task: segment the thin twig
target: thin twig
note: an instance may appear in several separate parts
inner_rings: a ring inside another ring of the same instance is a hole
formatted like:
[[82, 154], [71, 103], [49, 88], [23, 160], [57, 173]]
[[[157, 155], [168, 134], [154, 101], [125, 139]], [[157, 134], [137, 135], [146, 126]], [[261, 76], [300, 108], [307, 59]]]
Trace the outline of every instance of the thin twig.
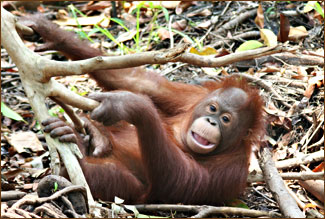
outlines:
[[229, 7], [232, 2], [233, 1], [228, 1], [225, 8], [224, 9], [220, 15], [221, 16], [223, 16], [225, 14]]
[[256, 9], [239, 14], [241, 15], [234, 17], [236, 18], [228, 22], [221, 27], [216, 31], [215, 30], [215, 34], [223, 34], [228, 30], [232, 29], [233, 28], [237, 25], [241, 23], [245, 20], [251, 17], [253, 17], [255, 16], [257, 12]]
[[267, 84], [261, 79], [247, 74], [241, 73], [237, 73], [232, 75], [238, 75], [238, 76], [246, 78], [248, 80], [257, 84], [261, 87], [265, 89], [266, 91], [270, 91], [280, 102], [280, 103], [289, 108], [292, 106], [284, 101], [286, 100], [280, 95], [278, 93], [273, 87]]
[[253, 190], [261, 196], [263, 197], [270, 202], [275, 203], [277, 202], [275, 201], [274, 200], [270, 198], [266, 195], [260, 192], [255, 188], [253, 186]]
[[[284, 180], [315, 180], [324, 179], [324, 173], [322, 172], [316, 172], [318, 173], [310, 172], [287, 172], [285, 173], [280, 173], [281, 178]], [[254, 173], [256, 174], [249, 175], [248, 180], [249, 183], [256, 182], [261, 182], [266, 181], [261, 173]]]
[[312, 139], [319, 130], [323, 125], [324, 124], [324, 120], [322, 121], [321, 121], [311, 135], [307, 140], [305, 144], [303, 145], [302, 150], [307, 148], [308, 145]]
[[298, 158], [294, 158], [278, 161], [277, 161], [275, 165], [276, 165], [277, 169], [281, 169], [290, 168], [297, 166], [299, 166], [302, 164], [311, 164], [311, 163], [320, 161], [324, 160], [324, 150], [321, 150], [316, 152], [304, 155], [304, 156]]
[[86, 132], [83, 126], [83, 122], [80, 118], [69, 105], [67, 105], [63, 102], [59, 100], [60, 99], [54, 97], [50, 97], [50, 98], [63, 108], [72, 121], [74, 125], [74, 127], [77, 131], [81, 133], [86, 134]]
[[136, 209], [140, 211], [169, 211], [192, 212], [197, 214], [192, 217], [201, 217], [205, 216], [206, 217], [212, 214], [235, 215], [245, 216], [256, 217], [260, 217], [264, 216], [271, 217], [280, 217], [281, 215], [275, 212], [270, 212], [254, 210], [246, 209], [242, 208], [228, 207], [220, 207], [201, 205], [182, 205], [162, 204], [152, 204], [148, 205], [135, 205]]

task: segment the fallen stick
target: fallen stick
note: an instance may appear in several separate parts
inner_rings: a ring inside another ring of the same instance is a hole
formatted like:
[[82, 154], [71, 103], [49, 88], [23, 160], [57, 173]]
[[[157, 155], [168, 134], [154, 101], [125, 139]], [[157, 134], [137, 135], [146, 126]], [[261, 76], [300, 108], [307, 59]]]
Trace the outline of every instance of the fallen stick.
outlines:
[[[322, 172], [316, 172], [318, 173], [310, 172], [288, 172], [286, 173], [280, 173], [281, 178], [284, 180], [317, 180], [324, 179], [324, 173]], [[261, 182], [265, 181], [262, 174], [260, 173], [250, 173], [248, 180], [249, 183], [256, 182]]]
[[299, 166], [302, 164], [307, 164], [324, 160], [324, 150], [320, 150], [320, 151], [308, 154], [299, 158], [293, 158], [280, 161], [277, 161], [275, 164], [276, 168], [279, 169], [291, 168], [294, 167]]
[[285, 217], [296, 218], [305, 218], [305, 216], [298, 206], [296, 202], [288, 192], [283, 181], [276, 168], [270, 151], [268, 148], [264, 147], [261, 151], [261, 156], [259, 160], [259, 163], [264, 175], [264, 177], [268, 187], [269, 188], [278, 204], [281, 211]]
[[152, 204], [148, 205], [135, 205], [136, 209], [140, 211], [179, 211], [183, 212], [190, 211], [188, 212], [198, 213], [192, 217], [195, 218], [209, 217], [211, 214], [236, 215], [254, 217], [260, 217], [264, 216], [269, 217], [279, 217], [282, 215], [278, 214], [280, 213], [255, 210], [241, 208], [229, 207], [222, 207], [194, 205], [181, 205], [161, 204]]

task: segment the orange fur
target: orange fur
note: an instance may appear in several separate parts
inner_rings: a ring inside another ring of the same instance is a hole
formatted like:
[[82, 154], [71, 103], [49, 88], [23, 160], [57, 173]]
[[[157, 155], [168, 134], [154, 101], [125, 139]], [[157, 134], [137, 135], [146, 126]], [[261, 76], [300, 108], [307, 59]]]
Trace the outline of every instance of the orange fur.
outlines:
[[[205, 204], [218, 204], [238, 196], [242, 192], [246, 185], [249, 158], [253, 144], [258, 144], [263, 131], [263, 102], [257, 90], [251, 88], [246, 81], [238, 77], [229, 77], [219, 82], [206, 82], [202, 86], [171, 82], [154, 72], [139, 68], [131, 68], [99, 71], [89, 73], [105, 91], [120, 90], [127, 90], [141, 95], [145, 102], [136, 104], [144, 111], [131, 114], [138, 123], [134, 126], [123, 121], [111, 127], [105, 127], [95, 122], [95, 126], [100, 130], [101, 135], [107, 137], [106, 147], [111, 149], [111, 154], [100, 157], [85, 156], [86, 158], [80, 161], [81, 165], [94, 197], [111, 201], [117, 196], [125, 199], [127, 203], [159, 202], [168, 203]], [[225, 149], [220, 152], [206, 155], [196, 154], [189, 149], [184, 140], [184, 135], [191, 125], [193, 111], [210, 93], [218, 89], [226, 89], [234, 87], [242, 89], [247, 95], [248, 99], [239, 111], [239, 116], [244, 116], [247, 124], [242, 125], [242, 128], [235, 127], [232, 144], [222, 145]], [[35, 20], [36, 24], [34, 28], [52, 48], [62, 52], [73, 60], [79, 60], [101, 55], [102, 53], [83, 42], [45, 19], [37, 16], [30, 18]], [[87, 150], [79, 141], [79, 145], [85, 155]]]

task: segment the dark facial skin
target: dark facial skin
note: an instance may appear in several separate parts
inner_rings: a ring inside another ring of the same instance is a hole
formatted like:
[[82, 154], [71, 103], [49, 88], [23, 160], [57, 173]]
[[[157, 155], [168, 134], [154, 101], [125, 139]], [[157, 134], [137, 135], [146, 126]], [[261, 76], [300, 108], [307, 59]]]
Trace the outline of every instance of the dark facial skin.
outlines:
[[220, 89], [213, 92], [195, 108], [193, 115], [193, 122], [186, 135], [186, 142], [189, 148], [194, 152], [201, 154], [207, 154], [216, 150], [218, 151], [222, 150], [225, 146], [229, 146], [236, 137], [238, 135], [245, 129], [244, 126], [246, 120], [245, 115], [246, 113], [240, 110], [247, 100], [247, 94], [239, 88], [229, 88], [225, 89]]

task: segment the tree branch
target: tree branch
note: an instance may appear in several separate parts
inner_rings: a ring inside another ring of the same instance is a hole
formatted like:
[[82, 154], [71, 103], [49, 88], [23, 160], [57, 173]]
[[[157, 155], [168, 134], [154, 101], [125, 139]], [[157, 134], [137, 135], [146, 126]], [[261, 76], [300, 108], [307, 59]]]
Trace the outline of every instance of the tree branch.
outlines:
[[44, 72], [43, 78], [40, 78], [40, 81], [44, 82], [48, 81], [50, 77], [76, 75], [80, 75], [99, 70], [110, 69], [115, 69], [135, 67], [147, 64], [165, 64], [169, 62], [180, 62], [187, 63], [202, 67], [220, 67], [234, 62], [247, 60], [281, 52], [289, 50], [282, 46], [267, 47], [248, 51], [239, 52], [216, 58], [209, 56], [202, 56], [194, 54], [185, 53], [186, 45], [181, 45], [180, 47], [176, 47], [165, 51], [159, 51], [145, 52], [120, 56], [103, 57], [101, 56], [83, 60], [66, 62], [50, 60], [46, 59], [42, 61], [42, 72]]
[[[15, 26], [17, 19], [10, 13], [1, 7], [1, 39], [2, 45], [6, 50], [18, 68], [22, 83], [32, 108], [38, 121], [42, 121], [49, 118], [48, 110], [45, 105], [45, 99], [50, 91], [56, 89], [54, 88], [59, 84], [53, 80], [51, 80], [46, 83], [42, 83], [40, 82], [43, 77], [43, 75], [40, 67], [42, 63], [46, 59], [29, 50], [24, 44], [16, 31]], [[58, 152], [60, 153], [60, 156], [63, 161], [73, 184], [85, 186], [87, 190], [88, 199], [91, 204], [93, 199], [88, 186], [77, 159], [74, 155], [74, 153], [81, 155], [76, 144], [64, 144], [55, 139], [51, 138], [49, 134], [45, 133], [46, 142], [48, 143], [51, 159], [51, 167], [54, 174], [58, 174], [60, 170], [60, 162]], [[73, 92], [68, 91], [72, 94]]]

